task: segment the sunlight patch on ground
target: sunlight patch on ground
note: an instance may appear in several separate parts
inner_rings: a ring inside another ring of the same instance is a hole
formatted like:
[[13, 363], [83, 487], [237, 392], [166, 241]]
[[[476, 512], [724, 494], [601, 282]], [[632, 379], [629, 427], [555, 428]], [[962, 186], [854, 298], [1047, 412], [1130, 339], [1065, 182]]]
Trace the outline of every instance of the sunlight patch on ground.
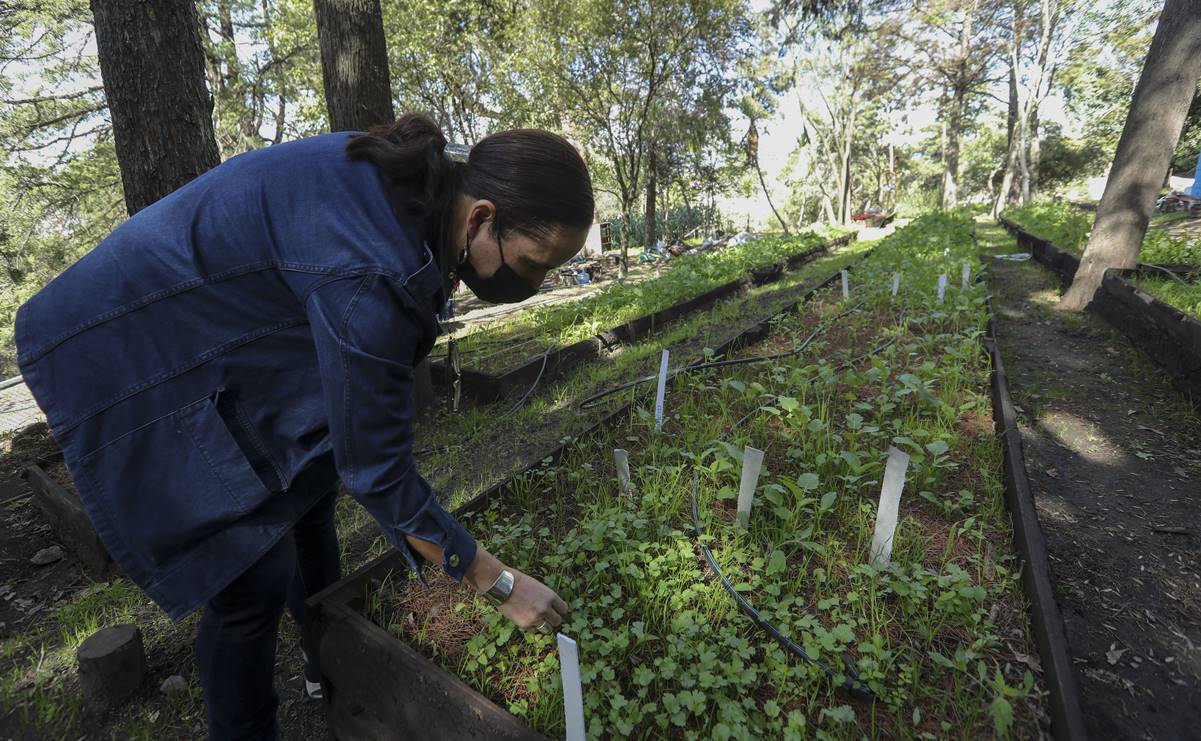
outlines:
[[1126, 462], [1127, 454], [1121, 447], [1111, 442], [1100, 427], [1094, 422], [1060, 410], [1052, 409], [1045, 409], [1038, 414], [1038, 422], [1057, 442], [1091, 463], [1106, 465], [1118, 465]]

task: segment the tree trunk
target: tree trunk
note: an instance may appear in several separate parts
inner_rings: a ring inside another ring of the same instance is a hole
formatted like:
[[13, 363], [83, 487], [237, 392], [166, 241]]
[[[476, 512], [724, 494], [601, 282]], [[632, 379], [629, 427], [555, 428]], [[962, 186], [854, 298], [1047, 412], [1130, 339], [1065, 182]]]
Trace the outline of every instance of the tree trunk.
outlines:
[[947, 138], [942, 189], [942, 208], [947, 209], [954, 208], [958, 201], [957, 187], [964, 92], [957, 88], [954, 93], [947, 123]]
[[167, 195], [220, 162], [212, 121], [213, 102], [205, 83], [205, 58], [199, 34], [200, 22], [193, 2], [101, 0], [91, 0], [98, 55], [110, 114], [127, 209], [130, 215]]
[[975, 8], [975, 3], [971, 3], [961, 11], [963, 15], [959, 38], [959, 51], [956, 64], [956, 75], [952, 87], [951, 108], [947, 125], [947, 137], [942, 190], [942, 205], [944, 209], [954, 208], [958, 202], [958, 175], [962, 121], [968, 88], [968, 68]]
[[646, 188], [644, 222], [644, 242], [646, 246], [653, 246], [657, 240], [657, 215], [656, 211], [657, 203], [657, 162], [655, 145], [653, 141], [649, 144], [648, 161], [648, 175]]
[[322, 67], [322, 78], [331, 131], [364, 130], [373, 124], [388, 123], [394, 120], [392, 96], [385, 39], [379, 0], [314, 0], [314, 6]]
[[773, 204], [757, 155], [754, 160], [754, 163], [757, 174], [768, 204], [786, 236], [790, 236], [791, 234], [787, 223]]
[[1039, 173], [1039, 164], [1041, 153], [1041, 148], [1038, 130], [1039, 125], [1038, 108], [1033, 106], [1030, 115], [1027, 161], [1027, 180], [1024, 195], [1027, 203], [1032, 202], [1037, 196]]
[[[386, 45], [379, 0], [314, 0], [314, 4], [327, 110], [331, 131], [364, 131], [372, 125], [391, 122], [394, 118]], [[437, 399], [428, 358], [420, 361], [414, 368], [414, 404], [420, 414], [426, 414], [434, 408]]]
[[1012, 147], [1013, 139], [1019, 111], [1019, 103], [1016, 66], [1017, 48], [1020, 43], [1020, 24], [1015, 19], [1015, 25], [1013, 32], [1015, 37], [1011, 44], [1010, 53], [1011, 57], [1008, 74], [1008, 91], [1009, 89], [1007, 116], [1007, 149]]
[[834, 212], [831, 200], [828, 195], [823, 195], [821, 203], [822, 209], [827, 223], [836, 223], [836, 216]]
[[889, 158], [889, 210], [895, 210], [898, 188], [898, 181], [895, 157], [894, 144], [890, 139], [888, 146]]
[[857, 107], [853, 101], [844, 131], [842, 160], [840, 164], [841, 175], [839, 213], [840, 219], [843, 224], [851, 224], [851, 203], [852, 199], [851, 184], [851, 164], [853, 149], [853, 142], [857, 113]]
[[1081, 310], [1091, 302], [1107, 268], [1130, 268], [1136, 264], [1163, 175], [1168, 166], [1201, 74], [1201, 0], [1166, 0], [1132, 100], [1086, 250], [1072, 284], [1058, 306], [1067, 310]]
[[1019, 91], [1017, 82], [1023, 29], [1022, 17], [1023, 5], [1015, 1], [1013, 10], [1014, 16], [1009, 48], [1008, 81], [1009, 92], [1007, 118], [1007, 152], [1001, 184], [995, 196], [991, 214], [996, 219], [1007, 206], [1013, 202], [1014, 191], [1019, 163], [1018, 147], [1018, 120], [1022, 114], [1020, 104]]

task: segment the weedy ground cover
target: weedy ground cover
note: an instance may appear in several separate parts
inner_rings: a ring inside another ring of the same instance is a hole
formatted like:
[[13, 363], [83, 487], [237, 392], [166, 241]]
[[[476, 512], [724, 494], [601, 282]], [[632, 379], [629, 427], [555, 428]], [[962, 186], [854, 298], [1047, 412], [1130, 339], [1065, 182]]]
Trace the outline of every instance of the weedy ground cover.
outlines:
[[531, 309], [500, 325], [488, 325], [457, 337], [463, 366], [489, 372], [503, 370], [516, 362], [553, 348], [568, 345], [629, 321], [691, 299], [757, 269], [763, 269], [846, 234], [843, 230], [825, 228], [790, 237], [769, 236], [714, 252], [681, 256], [670, 261], [661, 275], [641, 282], [616, 282], [589, 296], [578, 300]]
[[[1047, 201], [1005, 211], [1003, 216], [1037, 237], [1047, 240], [1057, 247], [1081, 255], [1086, 247], [1091, 231], [1095, 214], [1078, 209], [1063, 201]], [[1173, 235], [1161, 229], [1152, 229], [1147, 232], [1141, 249], [1139, 261], [1151, 264], [1181, 264], [1194, 265], [1201, 264], [1201, 240], [1185, 236]], [[1163, 214], [1165, 223], [1178, 219], [1175, 214]]]
[[1153, 296], [1176, 308], [1195, 319], [1201, 320], [1201, 282], [1184, 282], [1170, 278], [1135, 277], [1131, 279], [1133, 283]]
[[[965, 217], [929, 215], [889, 237], [854, 270], [849, 302], [837, 287], [812, 301], [801, 314], [777, 317], [774, 335], [740, 356], [773, 354], [818, 333], [805, 352], [787, 358], [678, 376], [669, 387], [665, 428], [656, 434], [650, 401], [643, 396], [626, 420], [572, 445], [561, 459], [517, 478], [506, 494], [465, 522], [493, 552], [554, 586], [572, 608], [562, 631], [580, 641], [588, 735], [654, 738], [799, 738], [1035, 736], [1044, 714], [1000, 480], [1001, 450], [992, 430], [987, 361], [979, 342], [987, 320], [983, 286], [960, 284], [961, 266], [979, 267]], [[494, 610], [432, 573], [433, 589], [421, 590], [409, 575], [397, 571], [383, 588], [365, 596], [371, 618], [552, 738], [563, 734], [562, 695], [553, 638], [518, 631]], [[868, 556], [884, 464], [890, 445], [908, 452], [910, 462], [890, 564], [871, 566]], [[694, 482], [702, 534], [723, 573], [762, 615], [838, 676], [787, 653], [741, 613], [700, 553], [691, 515]], [[765, 464], [747, 526], [733, 516], [744, 445], [765, 450]], [[619, 492], [611, 450], [628, 449], [635, 490]], [[853, 699], [838, 687], [848, 675], [870, 688], [875, 701]], [[936, 299], [939, 275], [950, 278], [943, 301]], [[889, 290], [896, 273], [902, 276], [898, 296]]]
[[[493, 403], [464, 406], [459, 414], [442, 413], [418, 429], [417, 449], [437, 451], [419, 458], [419, 469], [444, 499], [455, 504], [522, 468], [525, 460], [557, 445], [564, 436], [579, 434], [612, 408], [578, 409], [578, 404], [594, 391], [656, 371], [661, 348], [671, 348], [676, 365], [703, 358], [707, 348], [717, 347], [756, 318], [777, 313], [826, 276], [861, 258], [872, 246], [872, 242], [858, 241], [842, 246], [771, 283], [728, 298], [699, 313], [685, 317], [635, 343], [620, 346], [598, 359], [576, 367], [549, 383], [542, 383], [521, 408], [511, 411], [528, 389], [516, 389], [512, 397]], [[471, 450], [474, 466], [463, 467], [463, 450]], [[347, 507], [351, 517], [362, 508]], [[363, 514], [360, 519], [370, 527], [370, 518]]]

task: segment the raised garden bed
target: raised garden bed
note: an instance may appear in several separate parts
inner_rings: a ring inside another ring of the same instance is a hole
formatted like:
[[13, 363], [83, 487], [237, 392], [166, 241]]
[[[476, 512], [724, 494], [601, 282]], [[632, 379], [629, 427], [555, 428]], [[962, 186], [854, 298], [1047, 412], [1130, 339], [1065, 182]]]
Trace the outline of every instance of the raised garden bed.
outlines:
[[[786, 270], [793, 270], [815, 259], [832, 248], [847, 244], [857, 236], [853, 233], [796, 254], [777, 264], [754, 269], [750, 274], [728, 282], [674, 305], [637, 318], [578, 342], [562, 347], [552, 348], [519, 361], [507, 370], [493, 372], [461, 367], [461, 390], [464, 395], [482, 402], [494, 401], [513, 391], [528, 389], [536, 381], [540, 383], [551, 381], [578, 364], [599, 357], [620, 345], [640, 341], [662, 328], [691, 314], [707, 309], [722, 300], [754, 286], [765, 285], [779, 280]], [[440, 359], [431, 363], [434, 380], [447, 385], [452, 379], [446, 360]]]
[[1018, 242], [1019, 247], [1032, 253], [1033, 259], [1044, 265], [1057, 275], [1064, 286], [1070, 285], [1079, 266], [1080, 258], [1074, 253], [1058, 248], [1049, 241], [1036, 236], [1025, 230], [1014, 222], [1001, 218], [1000, 222]]
[[1126, 279], [1121, 272], [1110, 269], [1106, 272], [1101, 289], [1093, 300], [1092, 307], [1095, 311], [1123, 333], [1143, 352], [1165, 370], [1179, 388], [1193, 399], [1194, 404], [1201, 404], [1201, 322], [1162, 300], [1156, 298]]
[[[938, 217], [918, 222], [858, 278], [850, 312], [835, 288], [819, 295], [797, 314], [761, 323], [742, 340], [764, 344], [725, 355], [777, 354], [816, 336], [811, 356], [738, 366], [673, 382], [667, 426], [656, 436], [643, 408], [623, 405], [581, 440], [560, 447], [543, 463], [483, 493], [458, 512], [506, 561], [548, 578], [572, 607], [564, 631], [580, 640], [589, 731], [594, 736], [757, 738], [800, 737], [1037, 735], [1040, 711], [1038, 684], [1019, 658], [1036, 652], [1026, 641], [1017, 562], [1006, 554], [1009, 533], [1002, 497], [1002, 448], [992, 436], [986, 360], [977, 343], [987, 320], [982, 289], [949, 287], [945, 304], [933, 302], [937, 272], [953, 273], [964, 258], [967, 222]], [[562, 736], [562, 721], [555, 655], [549, 638], [519, 633], [441, 579], [429, 594], [415, 589], [398, 554], [387, 554], [309, 601], [316, 618], [306, 629], [306, 641], [322, 662], [331, 730], [341, 738]], [[885, 446], [905, 447], [912, 460], [891, 567], [865, 564]], [[831, 679], [814, 664], [792, 658], [741, 614], [704, 561], [691, 534], [687, 481], [696, 473], [702, 536], [737, 589], [769, 620], [840, 675]], [[747, 531], [734, 526], [733, 505], [742, 442], [767, 450], [768, 469]], [[629, 450], [639, 492], [630, 500], [617, 493], [609, 451], [618, 444]], [[873, 704], [853, 698], [838, 689], [852, 671], [877, 699]], [[907, 275], [900, 298], [885, 295], [894, 270]], [[926, 229], [944, 238], [927, 243]]]
[[93, 580], [100, 581], [111, 577], [116, 571], [115, 565], [99, 538], [72, 481], [65, 464], [59, 459], [29, 465], [22, 474], [33, 492], [33, 503], [49, 524], [57, 540], [78, 558], [85, 573]]
[[[1197, 403], [1201, 398], [1201, 322], [1169, 304], [1154, 297], [1127, 280], [1127, 276], [1163, 277], [1162, 270], [1141, 263], [1137, 269], [1126, 271], [1108, 270], [1090, 307], [1101, 317], [1120, 330], [1139, 348], [1166, 371], [1176, 385]], [[1011, 221], [1001, 219], [1001, 223], [1017, 240], [1020, 246], [1031, 251], [1034, 258], [1057, 274], [1064, 285], [1070, 285], [1079, 264], [1079, 258], [1026, 231]], [[1196, 266], [1181, 265], [1168, 267], [1179, 273], [1195, 272]]]

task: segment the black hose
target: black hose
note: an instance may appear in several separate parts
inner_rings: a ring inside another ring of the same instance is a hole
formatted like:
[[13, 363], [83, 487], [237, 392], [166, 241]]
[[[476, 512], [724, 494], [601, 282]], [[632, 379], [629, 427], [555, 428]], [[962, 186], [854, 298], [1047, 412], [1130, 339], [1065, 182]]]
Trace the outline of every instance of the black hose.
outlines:
[[[669, 373], [668, 380], [682, 373], [688, 373], [715, 368], [777, 360], [796, 355], [804, 351], [821, 332], [828, 328], [829, 324], [857, 310], [863, 305], [860, 303], [828, 320], [815, 330], [798, 346], [790, 351], [768, 355], [723, 360], [696, 364], [679, 368]], [[582, 410], [593, 407], [601, 400], [613, 394], [656, 380], [659, 374], [653, 374], [594, 394], [581, 401], [579, 406]]]
[[515, 405], [505, 413], [505, 417], [510, 416], [523, 406], [526, 401], [538, 386], [546, 368], [551, 348], [548, 348], [544, 354], [542, 364], [538, 374], [533, 383], [527, 391]]
[[[720, 580], [724, 588], [734, 599], [741, 611], [749, 617], [759, 628], [767, 633], [783, 647], [795, 656], [816, 666], [826, 673], [831, 679], [837, 679], [839, 673], [823, 662], [809, 656], [805, 650], [768, 621], [737, 591], [729, 580], [721, 571], [711, 551], [701, 540], [701, 530], [696, 495], [699, 483], [699, 473], [694, 473], [691, 491], [691, 504], [695, 539], [713, 572]], [[875, 698], [874, 693], [852, 668], [846, 666], [841, 685], [853, 698], [872, 702]]]

